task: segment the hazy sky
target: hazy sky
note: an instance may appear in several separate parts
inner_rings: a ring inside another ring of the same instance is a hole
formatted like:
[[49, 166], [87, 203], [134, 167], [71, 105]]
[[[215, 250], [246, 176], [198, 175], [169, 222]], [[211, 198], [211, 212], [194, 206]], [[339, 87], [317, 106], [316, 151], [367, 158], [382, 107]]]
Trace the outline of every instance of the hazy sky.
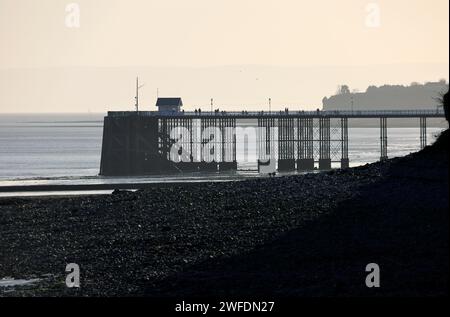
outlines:
[[[0, 0], [0, 69], [65, 67], [80, 66], [108, 67], [145, 66], [170, 67], [180, 66], [193, 68], [230, 65], [303, 66], [309, 67], [326, 66], [367, 66], [396, 64], [421, 65], [448, 65], [449, 53], [449, 30], [448, 0], [323, 0], [319, 1], [287, 0], [80, 0], [76, 1], [54, 0]], [[74, 6], [66, 6], [73, 2], [80, 10], [79, 27], [73, 27]], [[409, 81], [439, 80], [420, 73]], [[0, 104], [1, 112], [10, 111], [13, 105]], [[369, 78], [361, 78], [361, 84], [370, 83]], [[325, 91], [317, 96], [318, 100], [331, 91]], [[441, 74], [448, 79], [448, 69]], [[388, 75], [384, 82], [391, 82]], [[0, 86], [0, 93], [7, 88]]]

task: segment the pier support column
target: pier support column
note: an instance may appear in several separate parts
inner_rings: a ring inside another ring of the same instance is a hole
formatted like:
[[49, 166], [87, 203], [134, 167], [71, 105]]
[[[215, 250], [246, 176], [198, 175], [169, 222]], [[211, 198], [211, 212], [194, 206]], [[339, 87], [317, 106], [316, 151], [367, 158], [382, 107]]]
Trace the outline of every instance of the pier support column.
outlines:
[[314, 170], [313, 141], [313, 118], [299, 118], [297, 122], [297, 138], [298, 142], [297, 149], [297, 170], [302, 171]]
[[278, 161], [278, 171], [283, 172], [294, 171], [295, 169], [295, 159], [282, 159]]
[[236, 137], [235, 133], [236, 125], [236, 118], [218, 118], [222, 136], [221, 145], [222, 149], [221, 154], [221, 158], [219, 162], [219, 171], [237, 171], [236, 146]]
[[381, 117], [380, 120], [380, 153], [381, 151], [380, 161], [383, 161], [388, 159], [387, 150], [387, 118], [385, 117]]
[[[257, 135], [258, 151], [258, 173], [271, 173], [276, 171], [276, 153], [279, 149], [279, 145], [277, 146], [278, 139], [274, 139], [277, 135], [277, 134], [274, 128], [277, 123], [276, 119], [273, 117], [259, 117], [258, 120], [258, 131]], [[278, 130], [278, 134], [280, 133]]]
[[190, 118], [182, 118], [177, 120], [177, 125], [176, 129], [180, 132], [176, 133], [187, 132], [190, 134], [188, 135], [184, 135], [183, 140], [177, 142], [181, 143], [181, 149], [183, 153], [180, 157], [180, 162], [176, 164], [177, 168], [182, 172], [194, 172], [198, 171], [198, 164], [194, 162], [194, 133], [195, 135], [194, 126], [194, 120]]
[[181, 172], [181, 170], [177, 167], [176, 163], [173, 162], [170, 157], [170, 151], [172, 147], [175, 142], [175, 140], [171, 138], [170, 134], [172, 130], [176, 125], [176, 123], [173, 118], [159, 118], [158, 128], [159, 144], [158, 146], [160, 154], [164, 161], [158, 169], [160, 173], [171, 172]]
[[420, 120], [420, 149], [424, 149], [427, 145], [427, 126], [426, 117], [421, 117]]
[[279, 146], [278, 157], [278, 171], [282, 172], [293, 171], [295, 170], [295, 154], [294, 146], [295, 148], [294, 133], [294, 118], [278, 118], [278, 142]]
[[319, 167], [320, 170], [327, 170], [331, 169], [330, 145], [330, 118], [319, 118], [319, 132], [320, 136], [319, 143], [320, 148]]
[[[206, 139], [203, 138], [204, 132], [207, 128], [212, 128], [216, 127], [215, 120], [214, 118], [201, 118], [202, 145], [201, 149], [202, 157], [201, 161], [199, 165], [199, 170], [205, 172], [218, 172], [217, 154], [217, 150], [220, 141], [215, 139], [211, 139], [211, 135]], [[204, 157], [204, 150], [206, 146], [209, 142], [214, 142], [214, 153], [210, 153], [213, 157], [213, 159], [210, 163], [208, 157]]]
[[348, 118], [341, 118], [341, 167], [342, 169], [349, 168], [348, 146]]
[[192, 170], [195, 172], [199, 172], [202, 158], [201, 148], [202, 150], [202, 138], [201, 123], [201, 119], [199, 118], [192, 118], [191, 121], [191, 145], [190, 143], [191, 149], [192, 161], [191, 166], [192, 164]]

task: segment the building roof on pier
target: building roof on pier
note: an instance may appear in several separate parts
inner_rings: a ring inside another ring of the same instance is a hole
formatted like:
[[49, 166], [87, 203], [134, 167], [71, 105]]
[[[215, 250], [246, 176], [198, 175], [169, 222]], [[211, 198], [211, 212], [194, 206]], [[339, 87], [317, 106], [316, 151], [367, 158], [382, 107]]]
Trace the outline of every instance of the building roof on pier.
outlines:
[[158, 98], [156, 105], [157, 107], [164, 106], [183, 106], [182, 99], [178, 97], [172, 97], [170, 98]]

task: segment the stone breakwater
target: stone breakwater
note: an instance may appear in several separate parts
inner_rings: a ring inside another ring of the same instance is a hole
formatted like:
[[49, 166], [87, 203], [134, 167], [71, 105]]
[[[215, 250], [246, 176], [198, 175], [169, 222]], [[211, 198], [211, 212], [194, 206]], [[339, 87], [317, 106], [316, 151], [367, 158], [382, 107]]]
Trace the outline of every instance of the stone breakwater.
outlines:
[[[157, 297], [166, 296], [213, 296], [236, 295], [303, 296], [349, 296], [441, 295], [448, 293], [448, 130], [434, 145], [412, 155], [360, 167], [323, 173], [219, 183], [187, 184], [161, 188], [157, 187], [133, 192], [115, 191], [112, 195], [56, 198], [0, 198], [0, 278], [40, 279], [39, 283], [13, 288], [0, 288], [0, 296], [105, 296], [140, 295]], [[365, 287], [365, 265], [372, 262], [379, 263], [382, 273], [382, 287], [376, 290]], [[78, 289], [68, 289], [65, 284], [67, 263], [77, 263], [80, 267], [82, 286]]]

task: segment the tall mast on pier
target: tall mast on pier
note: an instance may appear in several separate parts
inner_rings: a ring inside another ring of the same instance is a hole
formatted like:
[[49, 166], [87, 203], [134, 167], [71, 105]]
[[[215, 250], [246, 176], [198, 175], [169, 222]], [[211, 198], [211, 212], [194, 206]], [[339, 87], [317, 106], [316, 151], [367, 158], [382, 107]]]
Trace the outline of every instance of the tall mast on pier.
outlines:
[[136, 91], [135, 102], [136, 112], [140, 111], [139, 110], [139, 92], [138, 94], [139, 87], [138, 89], [139, 85], [139, 81], [137, 76], [136, 81]]
[[143, 87], [144, 85], [139, 86], [139, 79], [137, 76], [136, 81], [136, 91], [135, 102], [136, 112], [139, 112], [139, 89]]

